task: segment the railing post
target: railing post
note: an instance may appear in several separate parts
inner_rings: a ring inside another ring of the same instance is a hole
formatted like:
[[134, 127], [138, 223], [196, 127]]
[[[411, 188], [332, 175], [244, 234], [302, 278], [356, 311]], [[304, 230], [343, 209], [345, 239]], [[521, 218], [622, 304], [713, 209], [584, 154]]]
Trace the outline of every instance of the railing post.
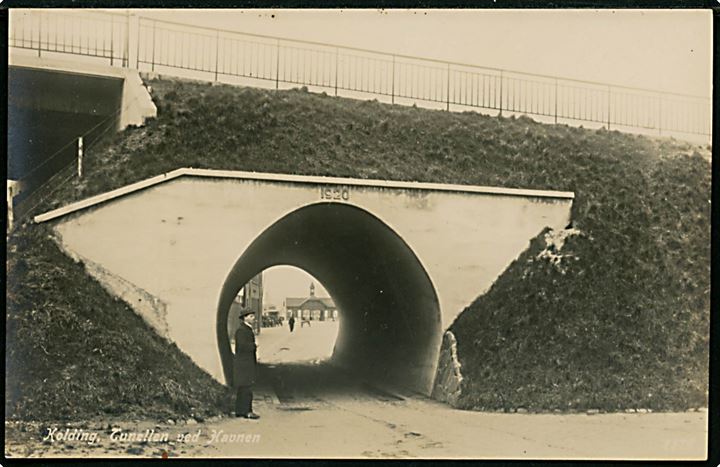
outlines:
[[215, 59], [215, 66], [214, 81], [217, 82], [218, 80], [218, 76], [219, 54], [219, 47], [220, 43], [219, 40], [219, 31], [216, 31], [215, 40], [216, 38]]
[[554, 98], [555, 96], [554, 111], [554, 123], [557, 124], [558, 122], [558, 81], [559, 80], [555, 79], [555, 93]]
[[137, 19], [137, 23], [136, 46], [137, 49], [136, 54], [136, 70], [140, 70], [139, 66], [141, 37], [142, 29], [142, 18], [138, 17]]
[[396, 58], [394, 54], [392, 57], [392, 73], [391, 94], [391, 103], [394, 104], [394, 99], [395, 79], [395, 64]]
[[607, 126], [608, 132], [611, 128], [611, 88], [612, 87], [608, 86], [608, 90], [607, 109]]
[[111, 17], [111, 39], [110, 50], [111, 54], [110, 59], [110, 66], [112, 67], [114, 64], [114, 38], [115, 40], [114, 31], [114, 18]]
[[125, 36], [125, 44], [124, 59], [123, 61], [124, 67], [129, 68], [130, 56], [129, 57], [130, 45], [130, 14], [129, 9], [126, 13]]
[[448, 62], [447, 67], [447, 79], [446, 100], [446, 111], [449, 111], [450, 99], [450, 65]]
[[78, 178], [82, 178], [83, 168], [83, 138], [81, 135], [78, 139], [77, 154], [77, 170]]
[[42, 14], [39, 10], [38, 13], [38, 57], [41, 57], [42, 41]]
[[335, 73], [335, 87], [334, 85], [335, 96], [339, 95], [338, 94], [338, 86], [339, 66], [339, 48], [336, 48]]
[[276, 43], [276, 78], [275, 82], [276, 86], [276, 90], [280, 89], [279, 88], [279, 78], [280, 56], [280, 43], [279, 38]]
[[155, 67], [155, 50], [156, 30], [156, 21], [153, 21], [153, 35], [152, 48], [151, 69], [154, 73]]
[[501, 69], [500, 73], [500, 77], [499, 104], [499, 116], [502, 117], [503, 103], [503, 72]]

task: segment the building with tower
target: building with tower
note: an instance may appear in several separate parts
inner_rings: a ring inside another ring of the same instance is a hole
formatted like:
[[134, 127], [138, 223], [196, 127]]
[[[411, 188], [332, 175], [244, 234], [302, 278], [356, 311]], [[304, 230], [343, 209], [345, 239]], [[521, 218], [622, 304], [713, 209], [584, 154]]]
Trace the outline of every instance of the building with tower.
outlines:
[[336, 321], [339, 313], [331, 297], [317, 297], [315, 294], [315, 288], [314, 283], [310, 283], [309, 296], [305, 297], [287, 297], [285, 301], [286, 315], [288, 319], [292, 316], [297, 320], [303, 319], [321, 321], [331, 320]]

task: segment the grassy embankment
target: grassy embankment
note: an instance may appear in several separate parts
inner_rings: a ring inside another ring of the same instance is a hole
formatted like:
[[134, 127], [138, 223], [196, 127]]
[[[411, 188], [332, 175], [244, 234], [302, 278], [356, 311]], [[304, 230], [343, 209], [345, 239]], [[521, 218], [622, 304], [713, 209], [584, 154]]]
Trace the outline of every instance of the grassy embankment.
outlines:
[[[187, 167], [406, 180], [575, 191], [572, 217], [581, 234], [568, 239], [555, 264], [539, 254], [546, 247], [543, 235], [500, 277], [490, 291], [466, 309], [452, 325], [465, 378], [460, 406], [478, 409], [525, 407], [531, 410], [646, 407], [657, 409], [677, 409], [706, 404], [710, 273], [710, 163], [699, 154], [708, 150], [684, 143], [605, 131], [536, 123], [526, 118], [498, 118], [469, 113], [450, 113], [309, 94], [299, 90], [279, 92], [158, 79], [150, 83], [160, 113], [144, 127], [125, 130], [86, 158], [85, 178], [60, 187], [38, 211], [49, 209], [180, 167]], [[18, 415], [39, 414], [30, 405], [45, 398], [43, 413], [65, 413], [70, 406], [79, 412], [118, 410], [120, 397], [128, 410], [146, 411], [145, 402], [167, 411], [177, 389], [190, 365], [179, 352], [154, 338], [127, 337], [127, 326], [149, 332], [128, 309], [98, 289], [88, 299], [89, 279], [47, 241], [43, 226], [30, 226], [16, 233], [17, 251], [10, 253], [8, 389], [17, 388]], [[188, 405], [191, 398], [211, 412], [219, 387], [205, 395], [186, 393], [177, 403]], [[103, 341], [136, 353], [107, 352], [99, 358], [88, 358]], [[81, 387], [103, 382], [108, 389], [83, 397]], [[156, 384], [149, 391], [141, 380]], [[161, 354], [144, 351], [150, 345]]]
[[63, 253], [51, 238], [52, 229], [43, 224], [26, 227], [11, 237], [8, 248], [6, 386], [6, 417], [38, 420], [81, 419], [98, 416], [178, 418], [195, 417], [200, 419], [229, 409], [227, 390], [201, 370], [175, 346], [157, 335], [128, 305], [112, 296], [87, 274], [82, 264], [75, 262]]

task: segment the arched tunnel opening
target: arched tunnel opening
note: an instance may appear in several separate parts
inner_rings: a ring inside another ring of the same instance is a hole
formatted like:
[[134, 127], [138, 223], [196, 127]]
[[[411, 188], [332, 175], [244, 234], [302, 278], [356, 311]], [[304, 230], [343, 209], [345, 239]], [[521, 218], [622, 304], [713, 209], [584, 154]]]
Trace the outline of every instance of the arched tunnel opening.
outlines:
[[228, 337], [233, 344], [236, 330], [242, 325], [240, 313], [243, 308], [249, 308], [260, 316], [251, 323], [256, 332], [257, 352], [257, 360], [259, 364], [269, 366], [292, 364], [321, 364], [330, 360], [336, 343], [341, 312], [330, 295], [319, 280], [307, 272], [293, 266], [282, 265], [270, 267], [255, 277], [240, 290], [230, 309], [227, 320]]
[[306, 271], [321, 282], [335, 301], [341, 313], [337, 338], [331, 358], [332, 364], [370, 382], [388, 386], [401, 386], [428, 394], [432, 385], [442, 333], [438, 298], [430, 278], [414, 252], [394, 230], [369, 212], [351, 205], [335, 203], [318, 203], [298, 209], [278, 220], [258, 236], [236, 261], [222, 288], [217, 311], [217, 341], [226, 382], [232, 384], [232, 350], [227, 327], [230, 308], [240, 289], [261, 271], [277, 265], [290, 265]]

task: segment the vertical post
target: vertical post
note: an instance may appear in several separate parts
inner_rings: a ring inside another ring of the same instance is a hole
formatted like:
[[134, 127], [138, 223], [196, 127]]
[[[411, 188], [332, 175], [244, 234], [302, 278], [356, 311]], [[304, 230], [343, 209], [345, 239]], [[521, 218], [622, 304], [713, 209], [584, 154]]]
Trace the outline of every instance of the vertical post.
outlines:
[[8, 181], [6, 187], [7, 185], [7, 230], [6, 235], [12, 230], [14, 218], [13, 211], [13, 182]]
[[502, 117], [503, 103], [503, 72], [501, 69], [500, 73], [500, 77], [499, 104], [499, 116]]
[[152, 48], [151, 69], [154, 73], [155, 65], [155, 50], [156, 30], [156, 21], [153, 21], [153, 35]]
[[661, 137], [662, 133], [662, 97], [660, 94], [658, 97], [658, 133]]
[[391, 103], [394, 104], [394, 99], [395, 79], [395, 64], [396, 58], [394, 54], [392, 57], [392, 73], [391, 94]]
[[38, 57], [41, 57], [42, 41], [42, 14], [39, 10], [38, 15]]
[[607, 109], [607, 126], [608, 132], [611, 128], [611, 90], [610, 86], [608, 86], [608, 90]]
[[78, 178], [82, 178], [83, 154], [83, 138], [82, 136], [78, 138], [77, 155], [77, 170]]
[[110, 54], [111, 52], [110, 61], [110, 65], [113, 66], [114, 64], [114, 42], [115, 37], [114, 32], [114, 22], [115, 24], [114, 18], [111, 17], [111, 33]]
[[130, 47], [129, 43], [130, 31], [130, 13], [127, 9], [126, 14], [125, 35], [124, 54], [123, 63], [124, 67], [129, 68], [129, 53]]
[[276, 78], [275, 82], [277, 91], [279, 88], [279, 77], [280, 57], [280, 42], [278, 38], [277, 42], [276, 53]]
[[339, 48], [336, 48], [335, 73], [335, 96], [339, 95], [338, 94], [338, 88], [339, 68]]
[[555, 91], [554, 96], [555, 100], [554, 105], [554, 123], [557, 124], [558, 122], [558, 81], [556, 77], [555, 82]]
[[450, 99], [450, 65], [448, 62], [447, 67], [447, 79], [446, 100], [446, 111], [449, 111]]
[[[140, 58], [141, 30], [142, 32], [142, 18], [137, 18], [137, 23], [136, 46], [137, 49], [136, 54], [136, 70], [140, 70], [139, 66]], [[143, 51], [145, 50], [144, 48]]]
[[[55, 50], [58, 50], [59, 44], [58, 36], [59, 34], [59, 21], [56, 21], [55, 24], [54, 31], [55, 35], [54, 46]], [[64, 42], [63, 45], [63, 52], [65, 48]], [[64, 30], [63, 32], [63, 43], [64, 41]], [[48, 36], [48, 40], [49, 42], [49, 38]]]
[[218, 80], [218, 76], [219, 54], [219, 44], [220, 46], [219, 37], [219, 31], [216, 31], [216, 35], [215, 39], [216, 41], [215, 56], [215, 66], [214, 81], [217, 82]]

